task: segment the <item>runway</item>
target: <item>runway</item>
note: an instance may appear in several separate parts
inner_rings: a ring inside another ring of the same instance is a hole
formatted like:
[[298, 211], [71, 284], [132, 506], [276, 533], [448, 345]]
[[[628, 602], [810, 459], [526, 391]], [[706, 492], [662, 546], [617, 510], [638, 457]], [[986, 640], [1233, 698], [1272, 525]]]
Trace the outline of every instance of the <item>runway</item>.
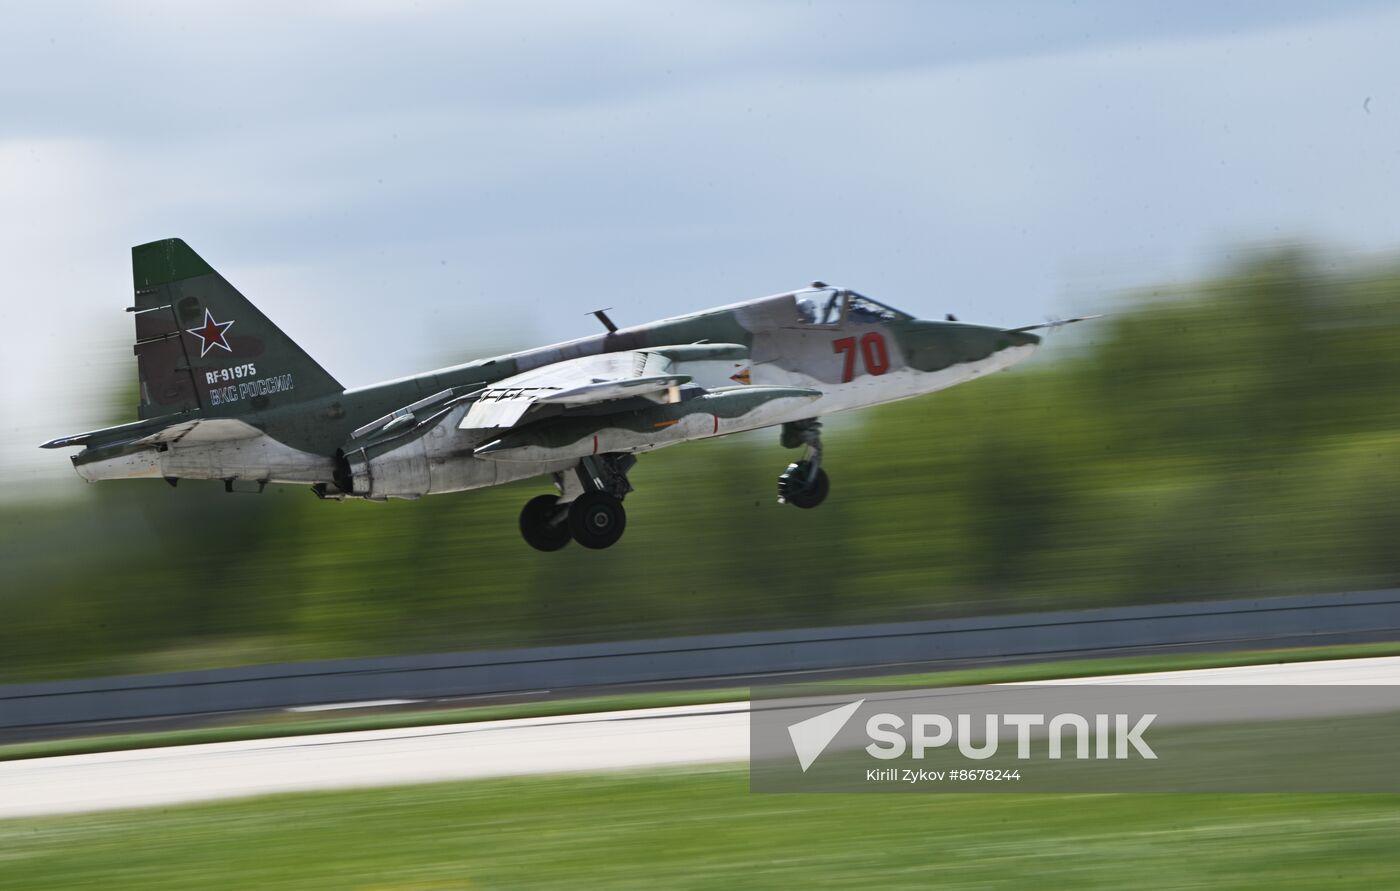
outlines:
[[[0, 762], [0, 818], [146, 807], [287, 792], [384, 786], [493, 777], [656, 768], [696, 764], [745, 762], [749, 756], [748, 702], [740, 702], [270, 739]], [[1172, 684], [1296, 684], [1323, 685], [1400, 684], [1400, 656], [1081, 678], [1055, 683]]]

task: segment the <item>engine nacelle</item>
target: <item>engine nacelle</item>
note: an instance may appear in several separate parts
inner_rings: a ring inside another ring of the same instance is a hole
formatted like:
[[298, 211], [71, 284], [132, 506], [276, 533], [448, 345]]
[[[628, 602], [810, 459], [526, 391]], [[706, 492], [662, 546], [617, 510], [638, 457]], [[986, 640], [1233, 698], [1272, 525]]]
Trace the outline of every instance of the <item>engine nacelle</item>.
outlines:
[[456, 429], [464, 410], [448, 413], [431, 424], [380, 441], [367, 444], [350, 442], [337, 459], [336, 485], [346, 494], [373, 500], [385, 500], [390, 498], [415, 499], [425, 495], [471, 490], [546, 474], [573, 466], [573, 460], [505, 464], [473, 457], [473, 449], [482, 442], [483, 434]]
[[356, 449], [344, 454], [343, 466], [346, 485], [342, 485], [351, 495], [376, 500], [391, 498], [418, 498], [433, 491], [424, 438], [419, 437], [382, 452], [372, 447]]

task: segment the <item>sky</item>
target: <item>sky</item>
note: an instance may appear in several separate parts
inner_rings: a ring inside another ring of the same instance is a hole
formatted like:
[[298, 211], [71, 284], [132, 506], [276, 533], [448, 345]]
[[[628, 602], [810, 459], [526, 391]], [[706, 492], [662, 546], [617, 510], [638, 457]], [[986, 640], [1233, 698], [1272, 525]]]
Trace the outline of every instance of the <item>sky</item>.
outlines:
[[7, 10], [0, 33], [0, 319], [9, 335], [0, 354], [0, 480], [9, 494], [81, 487], [63, 454], [34, 448], [46, 439], [133, 418], [135, 365], [132, 355], [130, 246], [180, 236], [349, 387], [484, 355], [593, 333], [599, 306], [626, 325], [789, 289], [815, 279], [846, 285], [919, 315], [1016, 326], [1095, 307], [1124, 289], [1206, 275], [1234, 250], [1302, 240], [1353, 253], [1388, 252], [1400, 245], [1400, 7], [1373, 2], [1128, 4], [1116, 2], [511, 2], [168, 3], [133, 0], [107, 4], [27, 4]]

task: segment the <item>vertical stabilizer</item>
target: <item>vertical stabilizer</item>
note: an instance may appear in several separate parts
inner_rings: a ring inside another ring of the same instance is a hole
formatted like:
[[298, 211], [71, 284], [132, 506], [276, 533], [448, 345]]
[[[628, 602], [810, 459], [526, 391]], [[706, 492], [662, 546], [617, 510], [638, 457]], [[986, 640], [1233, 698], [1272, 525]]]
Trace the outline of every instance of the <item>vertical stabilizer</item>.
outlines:
[[140, 419], [195, 412], [205, 416], [224, 417], [255, 413], [282, 404], [313, 399], [344, 391], [337, 381], [180, 239], [166, 239], [132, 248], [135, 301], [136, 354], [140, 381]]

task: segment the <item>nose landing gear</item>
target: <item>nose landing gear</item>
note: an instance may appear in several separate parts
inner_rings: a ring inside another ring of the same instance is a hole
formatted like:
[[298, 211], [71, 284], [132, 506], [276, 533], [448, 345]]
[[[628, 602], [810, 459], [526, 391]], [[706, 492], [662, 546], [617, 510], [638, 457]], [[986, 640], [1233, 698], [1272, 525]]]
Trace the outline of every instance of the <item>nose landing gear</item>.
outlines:
[[829, 478], [821, 467], [822, 447], [820, 435], [821, 422], [815, 418], [783, 424], [780, 442], [790, 449], [806, 444], [808, 451], [803, 460], [790, 464], [778, 480], [778, 501], [782, 503], [805, 509], [813, 508], [824, 502], [829, 490]]

